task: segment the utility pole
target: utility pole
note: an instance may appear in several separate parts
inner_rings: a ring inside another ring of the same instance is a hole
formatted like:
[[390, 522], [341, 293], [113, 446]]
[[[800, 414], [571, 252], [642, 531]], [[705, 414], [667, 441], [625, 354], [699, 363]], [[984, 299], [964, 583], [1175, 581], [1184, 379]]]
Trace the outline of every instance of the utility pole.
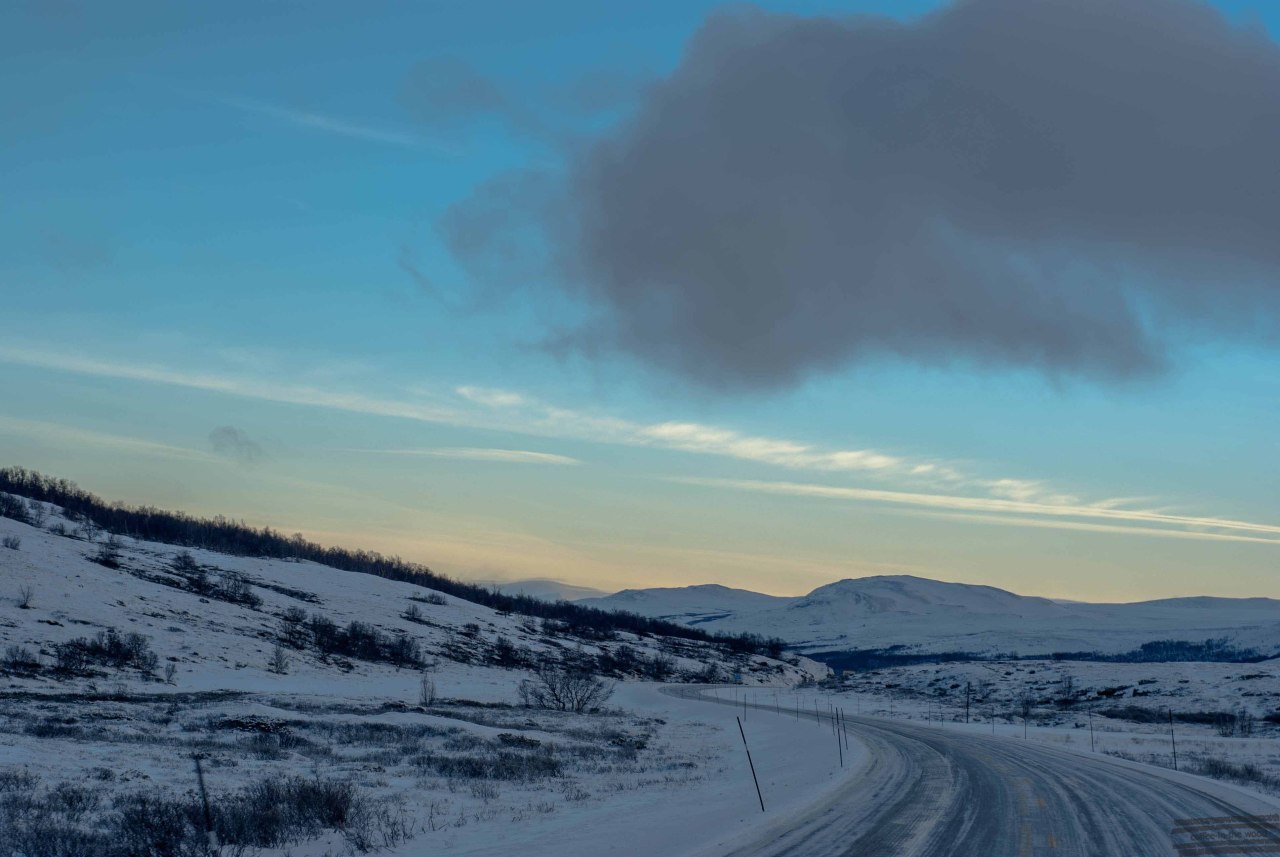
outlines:
[[1168, 708], [1168, 713], [1170, 734], [1172, 747], [1173, 763], [1174, 771], [1178, 770], [1176, 743], [1176, 738], [1174, 734], [1174, 723], [1171, 708]]

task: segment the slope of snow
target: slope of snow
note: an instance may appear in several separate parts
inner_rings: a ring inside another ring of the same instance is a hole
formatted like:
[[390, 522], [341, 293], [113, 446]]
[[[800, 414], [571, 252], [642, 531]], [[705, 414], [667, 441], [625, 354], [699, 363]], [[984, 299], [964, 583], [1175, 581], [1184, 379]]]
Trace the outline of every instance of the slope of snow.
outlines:
[[964, 652], [979, 654], [1076, 652], [1123, 653], [1155, 640], [1202, 641], [1223, 638], [1240, 649], [1256, 649], [1267, 656], [1280, 652], [1280, 601], [1264, 598], [1239, 599], [1199, 597], [1119, 604], [1069, 602], [1019, 595], [993, 587], [935, 581], [911, 576], [880, 576], [836, 581], [801, 597], [784, 598], [715, 586], [696, 586], [679, 589], [632, 590], [588, 602], [693, 624], [712, 630], [747, 631], [779, 637], [808, 652], [888, 649], [893, 646], [917, 653]]
[[[724, 676], [739, 671], [750, 685], [794, 683], [826, 669], [800, 659], [801, 667], [757, 657], [734, 661], [712, 646], [685, 640], [626, 634], [596, 640], [409, 584], [308, 563], [190, 551], [215, 581], [223, 573], [240, 575], [260, 604], [232, 603], [192, 592], [172, 567], [177, 547], [123, 538], [119, 569], [89, 560], [102, 543], [0, 518], [0, 536], [20, 539], [18, 549], [0, 547], [0, 769], [31, 777], [35, 797], [92, 782], [107, 816], [115, 800], [137, 792], [179, 798], [193, 789], [192, 752], [204, 754], [210, 790], [216, 801], [265, 778], [297, 775], [352, 783], [379, 806], [373, 845], [404, 855], [427, 853], [487, 854], [562, 855], [607, 853], [619, 841], [606, 831], [626, 831], [629, 845], [652, 839], [658, 854], [675, 842], [693, 848], [718, 836], [708, 817], [730, 825], [754, 823], [755, 795], [744, 775], [736, 722], [726, 710], [660, 696], [654, 683], [619, 681], [614, 697], [599, 711], [577, 714], [522, 707], [516, 689], [531, 673], [492, 664], [499, 637], [534, 659], [593, 656], [627, 647], [642, 659], [664, 654], [677, 670], [693, 674], [714, 663]], [[437, 699], [423, 703], [419, 669], [350, 658], [320, 656], [313, 648], [287, 649], [284, 672], [271, 670], [284, 612], [291, 607], [326, 616], [340, 625], [357, 620], [390, 635], [406, 634], [422, 646]], [[799, 806], [818, 797], [840, 775], [815, 729], [797, 737], [790, 722], [777, 717], [772, 725], [749, 723], [764, 781], [780, 805]], [[153, 672], [105, 667], [72, 676], [53, 669], [56, 646], [110, 629], [144, 636], [160, 661]], [[553, 761], [561, 770], [545, 776], [468, 774], [464, 764], [511, 760]], [[332, 830], [317, 839], [253, 853], [311, 855], [350, 853], [358, 841]], [[11, 652], [22, 650], [36, 660], [36, 669], [15, 668]], [[48, 523], [75, 532], [78, 525], [53, 512]], [[5, 812], [0, 805], [0, 851], [6, 851]], [[440, 767], [440, 759], [464, 763], [461, 771]], [[651, 818], [667, 818], [671, 823], [656, 830]]]

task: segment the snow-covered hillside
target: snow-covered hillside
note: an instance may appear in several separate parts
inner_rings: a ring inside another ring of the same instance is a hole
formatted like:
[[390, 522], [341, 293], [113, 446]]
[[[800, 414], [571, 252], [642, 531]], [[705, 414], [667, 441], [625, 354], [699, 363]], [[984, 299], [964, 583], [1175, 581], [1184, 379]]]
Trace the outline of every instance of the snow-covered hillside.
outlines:
[[[642, 805], [677, 820], [668, 835], [692, 836], [699, 820], [680, 806], [707, 804], [736, 818], [754, 805], [712, 776], [739, 752], [734, 722], [707, 724], [687, 701], [656, 702], [653, 680], [725, 680], [737, 673], [746, 684], [795, 684], [821, 668], [799, 659], [800, 667], [690, 639], [605, 631], [501, 612], [423, 587], [306, 562], [236, 556], [106, 535], [43, 505], [32, 524], [0, 519], [0, 854], [112, 857], [136, 853], [196, 853], [187, 840], [145, 845], [136, 836], [190, 836], [195, 754], [202, 755], [219, 827], [234, 839], [227, 853], [318, 855], [389, 849], [397, 853], [504, 853], [514, 840], [525, 854], [595, 853], [585, 833], [597, 822], [625, 830], [630, 806]], [[548, 667], [614, 688], [613, 697], [592, 699], [580, 714], [521, 694], [520, 687], [541, 688], [534, 671]], [[809, 795], [813, 772], [778, 768], [778, 789]], [[789, 746], [787, 736], [760, 734], [764, 746]], [[170, 818], [163, 831], [140, 821], [141, 815]]]
[[749, 631], [782, 638], [800, 650], [810, 652], [882, 650], [900, 646], [902, 652], [1046, 655], [1057, 652], [1094, 652], [1111, 655], [1127, 652], [1154, 641], [1177, 640], [1197, 643], [1224, 638], [1232, 646], [1269, 656], [1280, 653], [1280, 601], [1264, 598], [1239, 599], [1195, 597], [1120, 604], [1092, 604], [1023, 596], [992, 587], [935, 581], [911, 576], [879, 576], [833, 582], [801, 597], [779, 597], [716, 586], [631, 590], [581, 603], [608, 608], [613, 607], [720, 631]]

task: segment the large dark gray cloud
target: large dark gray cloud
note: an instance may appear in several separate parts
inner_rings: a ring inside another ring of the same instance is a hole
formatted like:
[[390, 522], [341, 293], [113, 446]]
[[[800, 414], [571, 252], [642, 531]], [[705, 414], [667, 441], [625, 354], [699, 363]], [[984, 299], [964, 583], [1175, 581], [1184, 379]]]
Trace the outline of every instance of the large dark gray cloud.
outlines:
[[1101, 377], [1128, 377], [1164, 369], [1174, 342], [1194, 330], [1276, 336], [1280, 262], [1280, 49], [1262, 32], [1232, 27], [1206, 5], [1180, 0], [967, 0], [907, 24], [877, 19], [807, 19], [743, 9], [714, 15], [696, 33], [674, 73], [647, 89], [634, 116], [569, 154], [562, 171], [500, 177], [452, 208], [439, 224], [443, 238], [477, 277], [493, 282], [537, 277], [575, 291], [594, 309], [591, 321], [560, 340], [575, 346], [617, 348], [714, 388], [769, 388], [867, 357], [895, 355], [926, 362], [963, 360]]

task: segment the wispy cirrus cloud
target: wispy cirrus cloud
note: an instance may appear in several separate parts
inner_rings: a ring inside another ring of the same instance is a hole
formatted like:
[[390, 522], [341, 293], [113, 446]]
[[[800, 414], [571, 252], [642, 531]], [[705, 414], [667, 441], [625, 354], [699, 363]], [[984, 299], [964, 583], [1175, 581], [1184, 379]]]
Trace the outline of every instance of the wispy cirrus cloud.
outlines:
[[454, 389], [457, 394], [467, 400], [490, 407], [513, 407], [525, 405], [528, 401], [523, 395], [504, 390], [464, 385]]
[[560, 465], [578, 465], [582, 463], [579, 459], [557, 454], [519, 449], [458, 447], [454, 448], [439, 448], [407, 449], [351, 449], [342, 451], [372, 454], [402, 456], [416, 456], [492, 462]]
[[[975, 475], [971, 469], [943, 460], [894, 453], [868, 448], [827, 448], [805, 442], [754, 435], [720, 427], [685, 421], [642, 422], [552, 405], [520, 392], [476, 386], [457, 386], [450, 395], [389, 397], [346, 391], [331, 385], [315, 386], [274, 380], [112, 361], [3, 344], [0, 348], [0, 361], [94, 376], [170, 385], [287, 404], [302, 405], [465, 428], [503, 431], [521, 435], [673, 450], [810, 473], [863, 477], [892, 487], [876, 488], [745, 480], [684, 480], [759, 492], [869, 502], [921, 513], [983, 516], [984, 522], [1136, 533], [1222, 540], [1280, 542], [1280, 526], [1209, 516], [1179, 515], [1134, 506], [1152, 503], [1149, 498], [1104, 498], [1089, 502], [1040, 480]], [[479, 460], [567, 463], [568, 457], [517, 449], [442, 448], [396, 451], [392, 453], [463, 457]]]
[[96, 447], [122, 453], [133, 453], [172, 458], [203, 461], [215, 461], [214, 456], [199, 450], [151, 441], [146, 439], [114, 434], [47, 421], [27, 420], [0, 416], [0, 434], [8, 434], [46, 441], [50, 440], [79, 445]]
[[[973, 514], [992, 514], [998, 517], [986, 517], [987, 522], [1160, 535], [1280, 544], [1280, 526], [1207, 516], [1178, 515], [1156, 510], [1122, 508], [1112, 500], [1093, 504], [1076, 501], [1056, 503], [1009, 499], [887, 490], [805, 483], [689, 477], [665, 477], [668, 481], [770, 494], [874, 503]], [[1107, 524], [1088, 524], [1089, 520], [1111, 522]], [[1084, 523], [1070, 519], [1084, 519]]]
[[363, 124], [327, 114], [270, 104], [255, 99], [225, 97], [216, 99], [222, 104], [240, 111], [267, 117], [280, 122], [315, 131], [367, 141], [415, 148], [435, 145], [408, 133]]

